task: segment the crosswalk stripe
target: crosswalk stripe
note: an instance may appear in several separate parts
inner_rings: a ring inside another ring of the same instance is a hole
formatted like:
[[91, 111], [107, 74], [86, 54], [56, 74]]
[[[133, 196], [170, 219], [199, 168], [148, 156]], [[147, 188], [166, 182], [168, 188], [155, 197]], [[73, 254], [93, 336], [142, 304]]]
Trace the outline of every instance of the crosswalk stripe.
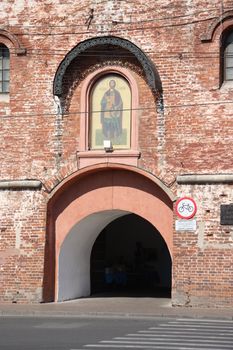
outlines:
[[[175, 344], [180, 345], [181, 343], [181, 341], [172, 341], [172, 343], [168, 342], [160, 341], [153, 342], [147, 341], [121, 341], [112, 340], [108, 341], [102, 341], [99, 343], [104, 344], [127, 344], [146, 345], [156, 345], [160, 344], [177, 345]], [[221, 347], [227, 348], [232, 350], [232, 343], [228, 344], [221, 344]], [[196, 342], [190, 342], [187, 344], [182, 344], [185, 345], [190, 345], [194, 346], [197, 345]], [[211, 344], [211, 347], [216, 348], [216, 347], [219, 348], [219, 344]], [[203, 347], [209, 346], [208, 344], [202, 343], [198, 345], [200, 345]]]
[[[159, 328], [155, 328], [152, 330], [146, 332], [162, 331], [166, 331], [164, 330], [171, 331], [197, 331], [201, 333], [210, 333], [208, 332], [216, 333], [217, 330], [215, 329], [204, 329], [193, 327], [192, 329], [191, 327], [189, 328], [177, 327], [158, 327]], [[233, 333], [233, 329], [222, 329], [220, 330], [226, 332], [224, 333], [228, 333], [232, 334]]]
[[[208, 342], [208, 344], [213, 344], [211, 343], [217, 344], [215, 343], [224, 344], [222, 343], [228, 344], [232, 344], [232, 339], [226, 340], [219, 340], [218, 337], [213, 338], [215, 339], [192, 339], [184, 338], [184, 340], [183, 337], [178, 339], [179, 342], [188, 342], [196, 340], [194, 341], [197, 343], [204, 343]], [[121, 340], [142, 341], [162, 341], [167, 340], [162, 337], [157, 337], [152, 339], [138, 338], [140, 339], [133, 337], [115, 337], [114, 340]], [[172, 341], [177, 342], [177, 338], [173, 337], [169, 337], [169, 341]], [[193, 338], [192, 336], [191, 338]]]
[[71, 349], [69, 350], [100, 349], [135, 349], [152, 350], [154, 349], [167, 350], [233, 350], [233, 321], [223, 321], [220, 323], [217, 321], [210, 322], [206, 320], [202, 320], [198, 323], [199, 320], [195, 319], [190, 320], [179, 318], [181, 319], [169, 320], [165, 324], [164, 320], [155, 327], [149, 327], [145, 330], [140, 330], [136, 333], [129, 333], [121, 337], [117, 336], [109, 340], [102, 340], [95, 344], [84, 344], [82, 349]]
[[[232, 324], [233, 326], [233, 320], [220, 320], [204, 319], [191, 319], [183, 318], [180, 318], [176, 319], [176, 321], [181, 322], [188, 322], [197, 323], [195, 322], [202, 323], [218, 323], [216, 324], [221, 323]], [[171, 321], [169, 322], [173, 322], [175, 321]]]
[[[208, 325], [186, 324], [180, 324], [173, 322], [172, 322], [168, 324], [160, 324], [160, 327], [179, 328], [184, 328], [192, 327], [192, 325], [195, 329], [198, 328], [203, 329], [210, 328], [214, 330], [219, 329], [228, 329], [233, 330], [233, 325], [232, 327], [226, 326], [214, 326]], [[150, 327], [151, 330], [158, 328], [156, 327]]]
[[[173, 337], [177, 334], [164, 334], [158, 333], [160, 334], [139, 334], [135, 333], [130, 334], [130, 333], [126, 335], [130, 337], [144, 337], [157, 338], [157, 336], [159, 336], [165, 338]], [[183, 333], [185, 332], [178, 332], [185, 338], [190, 338], [190, 337], [199, 339], [203, 338], [206, 339], [206, 335], [202, 335], [190, 333], [189, 335], [185, 334]], [[223, 336], [216, 335], [218, 336], [208, 335], [209, 340], [210, 339], [223, 339], [223, 340], [228, 338], [231, 340], [232, 340], [232, 336], [228, 334], [226, 335], [221, 335]]]
[[[176, 330], [164, 329], [158, 328], [157, 330], [139, 331], [139, 333], [152, 334], [162, 333], [161, 332], [161, 331], [165, 334], [183, 334], [184, 332], [184, 330]], [[185, 329], [185, 333], [187, 334], [188, 333], [193, 334], [193, 330], [197, 334], [203, 335], [212, 333], [216, 334], [216, 330], [213, 331], [213, 332], [210, 330], [204, 330], [200, 332], [200, 330], [198, 330], [198, 334], [196, 329], [189, 328], [191, 329]], [[232, 335], [233, 333], [233, 331], [227, 330], [225, 331], [217, 334], [224, 335]]]
[[[96, 344], [92, 345], [85, 345], [85, 347], [91, 348], [89, 347], [99, 348], [103, 347], [108, 348], [122, 348], [145, 349], [143, 350], [149, 349], [149, 350], [153, 349], [157, 349], [176, 350], [206, 350], [206, 348], [201, 348], [186, 346], [182, 346], [182, 348], [179, 344], [178, 346], [170, 345], [164, 344], [166, 345], [156, 345], [158, 346], [151, 345], [147, 346], [143, 345], [125, 344], [127, 345], [106, 344]], [[232, 350], [232, 348], [230, 348], [228, 349]]]

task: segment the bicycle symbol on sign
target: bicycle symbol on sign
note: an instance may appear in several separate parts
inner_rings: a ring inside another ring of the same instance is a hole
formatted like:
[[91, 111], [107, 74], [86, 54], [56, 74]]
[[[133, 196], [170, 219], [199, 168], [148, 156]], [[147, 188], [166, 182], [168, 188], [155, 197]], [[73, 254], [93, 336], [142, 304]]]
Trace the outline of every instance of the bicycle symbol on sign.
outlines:
[[197, 208], [195, 201], [192, 198], [188, 197], [182, 197], [184, 198], [180, 198], [176, 203], [175, 210], [176, 210], [176, 214], [182, 219], [189, 219], [193, 217], [196, 214]]
[[183, 203], [181, 204], [183, 205], [179, 206], [178, 210], [181, 214], [182, 213], [186, 210], [191, 213], [192, 211], [193, 213], [194, 207], [188, 203], [187, 204]]

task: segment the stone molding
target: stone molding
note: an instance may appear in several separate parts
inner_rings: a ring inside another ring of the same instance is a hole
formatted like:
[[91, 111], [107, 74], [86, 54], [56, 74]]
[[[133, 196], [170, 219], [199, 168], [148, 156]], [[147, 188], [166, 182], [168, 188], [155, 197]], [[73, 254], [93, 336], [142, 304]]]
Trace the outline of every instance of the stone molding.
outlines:
[[42, 185], [41, 181], [37, 180], [0, 180], [0, 190], [7, 190], [14, 189], [18, 190], [27, 189], [39, 189], [43, 186]]
[[178, 184], [204, 184], [211, 183], [209, 184], [222, 183], [233, 183], [233, 174], [186, 174], [182, 175], [178, 175], [176, 179]]

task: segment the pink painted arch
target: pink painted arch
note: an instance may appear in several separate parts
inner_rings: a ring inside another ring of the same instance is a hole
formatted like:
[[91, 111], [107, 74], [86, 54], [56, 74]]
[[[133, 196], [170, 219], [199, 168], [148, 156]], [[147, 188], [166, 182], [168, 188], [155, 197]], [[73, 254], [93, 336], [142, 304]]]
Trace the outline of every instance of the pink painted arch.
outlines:
[[45, 263], [44, 300], [65, 300], [89, 295], [90, 291], [90, 258], [91, 250], [95, 240], [103, 228], [110, 222], [116, 218], [129, 213], [137, 214], [149, 222], [160, 232], [166, 243], [172, 258], [173, 226], [173, 202], [175, 198], [167, 187], [157, 178], [137, 168], [126, 166], [105, 164], [97, 167], [93, 166], [78, 172], [74, 174], [60, 184], [53, 192], [48, 208], [48, 222], [46, 258]]

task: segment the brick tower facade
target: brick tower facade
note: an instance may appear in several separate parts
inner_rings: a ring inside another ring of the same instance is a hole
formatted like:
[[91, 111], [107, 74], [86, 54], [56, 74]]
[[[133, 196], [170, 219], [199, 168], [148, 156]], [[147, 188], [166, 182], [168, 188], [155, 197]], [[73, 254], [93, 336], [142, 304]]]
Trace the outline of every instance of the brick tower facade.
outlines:
[[[2, 0], [0, 7], [0, 57], [1, 61], [0, 102], [1, 169], [0, 178], [0, 300], [6, 302], [36, 303], [53, 299], [58, 266], [53, 261], [58, 253], [56, 239], [56, 220], [50, 220], [51, 215], [58, 217], [61, 211], [55, 204], [63, 199], [68, 187], [90, 176], [105, 174], [107, 167], [117, 171], [136, 172], [165, 194], [158, 195], [158, 210], [164, 223], [169, 212], [162, 208], [168, 197], [172, 220], [167, 235], [165, 225], [160, 227], [172, 257], [172, 301], [174, 305], [200, 305], [233, 306], [233, 212], [232, 208], [233, 186], [232, 140], [233, 128], [232, 110], [233, 78], [233, 0], [194, 1], [186, 0], [131, 1], [101, 0], [70, 2], [59, 0], [35, 1], [24, 0], [12, 1]], [[122, 106], [115, 96], [116, 111], [111, 122], [108, 115], [100, 111], [102, 105], [99, 96], [103, 96], [110, 79], [114, 81], [123, 98]], [[183, 222], [185, 228], [177, 228], [176, 200], [183, 197], [194, 198], [198, 210], [194, 217]], [[93, 191], [93, 196], [93, 203], [98, 197], [99, 188]], [[101, 114], [102, 124], [92, 116]], [[191, 219], [192, 229], [186, 228]], [[133, 206], [127, 204], [133, 213]], [[117, 139], [121, 131], [123, 137]], [[122, 119], [129, 122], [123, 125]], [[140, 206], [144, 205], [142, 196]], [[117, 200], [119, 210], [121, 201]]]

